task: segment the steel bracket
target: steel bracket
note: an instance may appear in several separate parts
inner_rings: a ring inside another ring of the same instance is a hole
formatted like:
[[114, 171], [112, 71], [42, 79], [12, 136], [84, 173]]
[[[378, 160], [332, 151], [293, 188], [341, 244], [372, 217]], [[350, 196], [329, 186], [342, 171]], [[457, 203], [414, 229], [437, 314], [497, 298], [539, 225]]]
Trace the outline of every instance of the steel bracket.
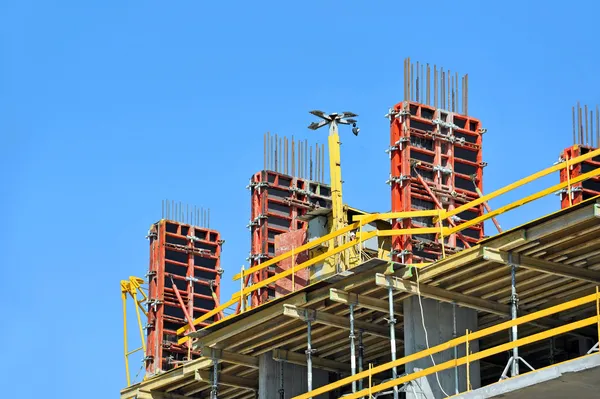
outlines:
[[440, 119], [434, 119], [433, 122], [434, 124], [450, 129], [457, 129], [460, 127], [452, 123], [443, 121]]
[[443, 167], [440, 165], [436, 165], [433, 167], [433, 171], [439, 171], [444, 174], [452, 174], [452, 169], [448, 167]]
[[261, 182], [263, 181], [257, 182], [253, 182], [251, 181], [247, 187], [246, 185], [246, 189], [259, 188], [263, 187], [267, 187], [270, 185], [266, 182]]
[[401, 184], [403, 181], [412, 179], [410, 175], [402, 175], [400, 176], [396, 176], [390, 177], [390, 179], [386, 181], [386, 184], [390, 185], [390, 186], [395, 183], [397, 183]]
[[187, 281], [194, 282], [200, 282], [201, 280], [195, 277], [191, 276], [186, 276], [185, 280]]

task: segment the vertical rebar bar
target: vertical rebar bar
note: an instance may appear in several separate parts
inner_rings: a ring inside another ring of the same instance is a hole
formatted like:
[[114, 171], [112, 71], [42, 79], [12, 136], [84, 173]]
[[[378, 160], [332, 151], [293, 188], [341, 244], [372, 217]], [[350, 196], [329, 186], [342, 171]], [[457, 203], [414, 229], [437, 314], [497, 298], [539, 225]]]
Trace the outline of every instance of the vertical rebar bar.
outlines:
[[446, 103], [447, 108], [445, 109], [450, 110], [451, 104], [450, 98], [451, 96], [450, 86], [451, 82], [451, 77], [452, 75], [450, 70], [448, 70], [447, 73], [447, 93], [446, 91], [447, 99], [447, 105]]
[[419, 70], [420, 72], [419, 63], [417, 60], [416, 67], [417, 72], [416, 81], [416, 102], [419, 102], [420, 96], [419, 97], [420, 91], [420, 76]]
[[295, 161], [296, 163], [295, 156], [295, 143], [294, 138], [292, 135], [291, 148], [291, 175], [294, 176], [295, 176], [296, 167], [295, 166]]
[[433, 91], [434, 95], [434, 108], [437, 108], [438, 106], [438, 76], [437, 65], [434, 65], [434, 77], [433, 81], [434, 85]]
[[[391, 282], [388, 277], [388, 296], [389, 314], [389, 318], [388, 322], [390, 330], [390, 344], [391, 360], [393, 363], [396, 359], [396, 350], [395, 327], [396, 322], [394, 313], [393, 290]], [[395, 385], [393, 388], [393, 398], [398, 399], [398, 387]], [[396, 380], [397, 376], [397, 368], [393, 366], [392, 371], [392, 379]]]
[[315, 161], [316, 165], [315, 174], [315, 179], [316, 181], [320, 181], [320, 160], [319, 147], [318, 142], [315, 146]]
[[308, 177], [308, 168], [309, 164], [308, 153], [308, 141], [309, 140], [305, 139], [304, 147], [304, 151], [305, 151], [303, 155], [304, 163], [304, 174], [305, 178]]
[[205, 227], [210, 228], [210, 207], [207, 212], [208, 212], [207, 217], [207, 226]]
[[425, 80], [424, 75], [424, 66], [425, 65], [421, 64], [421, 89], [420, 87], [421, 95], [421, 103], [423, 103], [425, 102], [424, 81]]
[[414, 86], [413, 84], [414, 68], [411, 62], [410, 69], [410, 101], [412, 101], [414, 97]]
[[577, 105], [578, 113], [578, 127], [579, 143], [582, 144], [584, 143], [583, 130], [582, 121], [582, 117], [580, 104], [578, 101]]
[[266, 170], [267, 158], [267, 133], [265, 133], [263, 139], [263, 170]]
[[[355, 346], [354, 323], [354, 304], [350, 303], [349, 306], [350, 333], [349, 337], [350, 339], [350, 343], [351, 365], [351, 374], [353, 377], [356, 373], [356, 361]], [[356, 393], [357, 384], [356, 386], [356, 380], [352, 380], [352, 393]]]
[[588, 108], [587, 103], [584, 107], [585, 111], [585, 133], [586, 139], [585, 144], [588, 145], [590, 144], [589, 136], [588, 123]]
[[452, 112], [455, 112], [455, 81], [454, 76], [451, 76], [451, 108]]
[[310, 149], [309, 162], [309, 180], [313, 180], [313, 159], [312, 155], [313, 151], [312, 150], [312, 146], [310, 146], [309, 151]]
[[[594, 111], [590, 110], [590, 144], [593, 148], [594, 144], [594, 125], [593, 112]], [[597, 146], [597, 143], [596, 144]]]
[[459, 91], [458, 86], [458, 72], [455, 72], [455, 78], [453, 83], [454, 85], [453, 96], [454, 94], [454, 101], [453, 99], [455, 110], [453, 111], [459, 113], [458, 98]]
[[465, 74], [465, 90], [464, 95], [465, 103], [464, 114], [467, 115], [468, 115], [468, 74]]
[[575, 136], [575, 107], [571, 107], [571, 108], [573, 112], [573, 116], [572, 114], [571, 120], [573, 123], [573, 144], [577, 144], [577, 138]]
[[427, 105], [431, 105], [430, 99], [431, 101], [431, 96], [430, 92], [431, 90], [430, 86], [431, 80], [431, 69], [429, 64], [427, 64], [427, 75], [426, 94], [426, 103]]

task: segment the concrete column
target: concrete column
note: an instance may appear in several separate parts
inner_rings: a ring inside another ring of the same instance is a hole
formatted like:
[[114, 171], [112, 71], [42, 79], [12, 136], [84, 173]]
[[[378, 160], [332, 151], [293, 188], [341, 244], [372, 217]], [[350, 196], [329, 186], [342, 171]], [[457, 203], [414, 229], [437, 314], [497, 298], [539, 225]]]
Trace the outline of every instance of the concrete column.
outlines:
[[[422, 298], [423, 313], [428, 336], [429, 348], [453, 339], [453, 304]], [[418, 297], [413, 295], [403, 301], [404, 317], [404, 344], [405, 356], [427, 349]], [[436, 379], [436, 374], [416, 380], [412, 387], [406, 387], [406, 399], [437, 399], [445, 397]], [[470, 309], [456, 306], [456, 324], [457, 336], [464, 335], [467, 328], [471, 331], [477, 331], [477, 311]], [[443, 390], [450, 396], [455, 394], [455, 369], [453, 368], [438, 373], [438, 377]], [[434, 365], [430, 356], [406, 365], [406, 373], [412, 373], [416, 369], [426, 369]], [[470, 378], [472, 389], [480, 388], [480, 377], [479, 362], [470, 362]], [[433, 356], [436, 364], [442, 363], [454, 359], [454, 350], [450, 349]], [[463, 393], [466, 389], [466, 367], [461, 365], [458, 369], [458, 391]], [[478, 341], [472, 341], [470, 348], [472, 353], [478, 352], [479, 348]], [[465, 348], [462, 344], [458, 349], [458, 358], [465, 356]]]
[[[280, 379], [279, 381], [280, 369], [280, 363], [272, 359], [272, 352], [261, 354], [259, 360], [259, 386], [258, 399], [279, 399]], [[307, 392], [307, 367], [283, 362], [284, 388], [284, 398], [287, 399]], [[313, 389], [323, 386], [329, 383], [329, 372], [313, 368]], [[317, 399], [327, 399], [328, 395], [321, 395], [314, 398]]]

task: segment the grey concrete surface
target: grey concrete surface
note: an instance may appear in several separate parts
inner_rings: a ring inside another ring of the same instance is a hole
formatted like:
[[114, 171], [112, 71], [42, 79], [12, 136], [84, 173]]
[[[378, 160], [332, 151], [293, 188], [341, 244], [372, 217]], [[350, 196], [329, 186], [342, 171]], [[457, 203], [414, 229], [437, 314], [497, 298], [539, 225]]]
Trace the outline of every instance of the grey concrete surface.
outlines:
[[523, 399], [539, 398], [548, 399], [583, 399], [600, 398], [600, 354], [594, 354], [532, 372], [453, 397], [459, 399], [479, 399], [490, 398]]

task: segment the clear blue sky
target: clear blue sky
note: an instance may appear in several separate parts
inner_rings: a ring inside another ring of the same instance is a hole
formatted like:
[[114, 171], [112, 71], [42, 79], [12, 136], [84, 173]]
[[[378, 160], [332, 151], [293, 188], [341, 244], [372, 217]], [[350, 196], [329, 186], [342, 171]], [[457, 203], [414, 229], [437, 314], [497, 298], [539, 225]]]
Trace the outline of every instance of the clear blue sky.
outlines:
[[[395, 2], [270, 2], [48, 1], [8, 0], [0, 5], [0, 112], [2, 216], [0, 263], [2, 299], [0, 386], [4, 397], [113, 398], [125, 384], [123, 360], [119, 280], [130, 275], [144, 275], [148, 259], [147, 227], [160, 217], [160, 200], [170, 198], [212, 208], [212, 223], [226, 239], [223, 256], [226, 282], [224, 298], [238, 287], [229, 280], [244, 262], [249, 250], [249, 194], [245, 187], [251, 174], [262, 166], [262, 136], [267, 131], [309, 139], [326, 133], [307, 131], [310, 109], [319, 108], [329, 112], [351, 110], [360, 114], [361, 135], [357, 138], [342, 131], [345, 200], [355, 206], [374, 211], [389, 209], [388, 160], [384, 151], [388, 142], [387, 108], [402, 99], [402, 60], [407, 56], [470, 74], [470, 113], [482, 120], [488, 132], [484, 139], [486, 192], [552, 164], [571, 138], [571, 106], [577, 102], [599, 104], [598, 6], [593, 2], [514, 2], [452, 1], [411, 4]], [[500, 218], [507, 228], [559, 208], [559, 199], [555, 195], [536, 205]], [[93, 391], [86, 391], [91, 381], [97, 384]]]

